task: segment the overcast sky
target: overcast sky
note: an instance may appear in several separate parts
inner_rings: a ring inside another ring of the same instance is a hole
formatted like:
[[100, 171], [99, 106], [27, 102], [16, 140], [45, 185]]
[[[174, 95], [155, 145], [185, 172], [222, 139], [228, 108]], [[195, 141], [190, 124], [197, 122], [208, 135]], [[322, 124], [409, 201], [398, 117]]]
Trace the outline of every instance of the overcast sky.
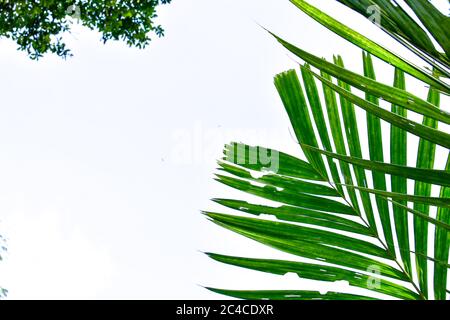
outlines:
[[[289, 131], [289, 123], [273, 85], [273, 75], [297, 66], [294, 58], [278, 45], [259, 25], [266, 27], [297, 45], [318, 55], [330, 58], [335, 53], [341, 53], [351, 69], [361, 71], [361, 52], [325, 29], [285, 1], [253, 0], [174, 0], [172, 4], [160, 8], [160, 23], [166, 28], [166, 38], [156, 40], [145, 50], [132, 49], [119, 42], [102, 45], [97, 33], [78, 27], [66, 39], [75, 56], [65, 61], [50, 55], [38, 62], [31, 61], [8, 40], [0, 40], [0, 104], [0, 233], [8, 238], [9, 255], [0, 267], [0, 285], [10, 290], [9, 298], [39, 298], [212, 299], [220, 297], [205, 290], [200, 285], [240, 289], [299, 288], [314, 289], [311, 282], [291, 276], [279, 277], [222, 265], [206, 258], [200, 251], [260, 257], [285, 257], [285, 255], [223, 230], [207, 221], [199, 212], [203, 209], [219, 209], [208, 200], [214, 197], [232, 197], [243, 198], [241, 194], [213, 181], [214, 170], [224, 144], [232, 140], [261, 144], [302, 156]], [[313, 1], [345, 23], [403, 53], [401, 49], [369, 22], [336, 4], [334, 0]], [[378, 62], [380, 81], [392, 83], [392, 70]], [[414, 92], [424, 97], [427, 90], [418, 84]], [[320, 287], [326, 291], [332, 284]]]

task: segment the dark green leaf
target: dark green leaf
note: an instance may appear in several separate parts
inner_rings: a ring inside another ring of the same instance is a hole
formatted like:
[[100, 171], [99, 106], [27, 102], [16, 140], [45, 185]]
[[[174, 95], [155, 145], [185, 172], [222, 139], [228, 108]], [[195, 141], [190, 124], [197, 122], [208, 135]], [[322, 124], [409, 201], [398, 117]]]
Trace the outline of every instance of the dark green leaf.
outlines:
[[328, 152], [311, 146], [303, 145], [303, 147], [331, 157], [357, 165], [369, 170], [373, 170], [403, 177], [414, 180], [427, 182], [428, 183], [445, 186], [450, 186], [450, 172], [443, 170], [437, 170], [425, 169], [395, 165], [392, 164], [366, 160], [337, 154]]
[[[303, 80], [305, 87], [311, 110], [322, 144], [325, 150], [333, 151], [331, 144], [327, 127], [317, 87], [314, 79], [310, 73], [302, 69], [301, 71]], [[328, 158], [327, 159], [333, 181], [337, 183], [341, 182], [338, 170], [336, 165], [332, 159]], [[336, 189], [342, 194], [343, 192], [343, 188], [339, 185]], [[305, 68], [309, 68], [308, 64]]]
[[212, 221], [218, 225], [249, 238], [261, 243], [282, 251], [302, 257], [329, 263], [360, 270], [367, 271], [376, 268], [380, 275], [382, 275], [400, 280], [409, 281], [403, 272], [387, 264], [360, 254], [352, 252], [342, 249], [325, 245], [318, 242], [306, 241], [299, 239], [280, 238], [278, 235], [270, 235], [264, 230], [258, 231], [258, 230], [246, 228], [226, 221], [219, 221], [211, 217]]
[[290, 192], [295, 193], [294, 192], [311, 194], [315, 195], [332, 196], [334, 197], [339, 196], [335, 189], [322, 184], [314, 183], [270, 173], [258, 178], [252, 176], [251, 172], [247, 170], [222, 162], [218, 162], [222, 170], [238, 177], [242, 178], [266, 185], [281, 188]]
[[251, 204], [245, 201], [226, 199], [214, 199], [212, 200], [224, 206], [247, 213], [255, 215], [272, 215], [281, 220], [319, 226], [366, 235], [373, 235], [367, 227], [361, 224], [339, 216], [328, 213], [284, 205], [279, 207], [272, 207], [261, 205]]
[[[380, 118], [369, 112], [367, 112], [367, 123], [368, 139], [370, 160], [380, 162], [384, 162], [383, 147], [383, 143]], [[376, 202], [382, 226], [388, 249], [390, 250], [391, 254], [395, 255], [395, 250], [388, 204], [385, 198], [376, 196]], [[377, 80], [373, 66], [372, 60], [370, 55], [363, 52], [363, 58], [364, 76], [370, 79]], [[386, 180], [384, 172], [372, 171], [373, 184], [375, 189], [385, 191], [386, 189]], [[379, 101], [377, 97], [370, 94], [371, 93], [366, 93], [366, 100], [374, 105], [379, 106]]]
[[[358, 158], [362, 158], [361, 144], [360, 143], [359, 132], [354, 105], [348, 100], [341, 95], [339, 95], [344, 124], [350, 153], [351, 156]], [[372, 205], [369, 194], [365, 192], [360, 192], [360, 194], [365, 214], [368, 220], [368, 223], [373, 231], [377, 233], [376, 225]], [[358, 166], [353, 166], [358, 186], [363, 187], [367, 187], [368, 185], [365, 170]], [[338, 85], [347, 91], [351, 91], [350, 85], [338, 79]], [[343, 68], [344, 64], [343, 59], [339, 56], [334, 58], [335, 65], [336, 64]]]
[[[417, 254], [416, 257], [416, 265], [419, 284], [424, 296], [428, 297], [428, 264], [426, 258], [428, 251], [428, 224], [418, 216], [414, 217], [415, 250]], [[417, 155], [416, 167], [419, 168], [432, 169], [434, 165], [436, 145], [424, 139], [420, 139]], [[431, 193], [431, 185], [423, 182], [416, 182], [415, 184], [414, 191], [415, 195], [429, 197]], [[440, 103], [440, 96], [437, 90], [430, 88], [428, 96], [428, 101], [433, 104], [439, 107]], [[414, 210], [418, 211], [426, 215], [429, 215], [429, 204], [414, 203]], [[437, 129], [438, 125], [437, 121], [428, 117], [424, 117], [422, 125]]]
[[373, 274], [369, 275], [358, 272], [330, 266], [279, 260], [257, 259], [227, 256], [210, 253], [207, 253], [208, 256], [217, 261], [236, 266], [279, 275], [284, 275], [288, 273], [295, 273], [301, 278], [323, 281], [328, 281], [332, 282], [339, 281], [348, 281], [349, 285], [374, 291], [402, 299], [411, 299], [416, 300], [420, 298], [417, 294], [402, 286], [377, 277]]
[[[435, 259], [442, 261], [448, 261], [449, 257], [450, 245], [450, 232], [447, 232], [441, 228], [436, 228], [435, 234], [435, 238], [434, 255]], [[434, 285], [435, 299], [440, 300], [446, 300], [446, 291], [448, 272], [448, 268], [443, 266], [439, 264], [434, 264]], [[446, 208], [438, 208], [437, 216], [437, 220], [442, 222], [446, 224], [450, 224], [450, 209]], [[450, 198], [450, 187], [443, 187], [441, 190], [440, 196], [443, 197]], [[447, 161], [446, 170], [450, 171], [450, 155]]]
[[[298, 140], [313, 146], [318, 146], [315, 136], [311, 120], [308, 112], [308, 108], [306, 102], [297, 74], [293, 69], [280, 74], [275, 77], [275, 85], [279, 93], [283, 103], [291, 121], [295, 134]], [[325, 178], [327, 178], [326, 169], [322, 158], [316, 154], [304, 150], [305, 155], [316, 170]]]
[[309, 163], [282, 152], [276, 150], [253, 146], [246, 145], [238, 143], [234, 143], [225, 146], [224, 153], [224, 160], [237, 164], [251, 170], [262, 171], [268, 171], [268, 163], [261, 163], [258, 158], [260, 153], [266, 155], [268, 154], [276, 156], [279, 165], [277, 173], [281, 175], [304, 179], [321, 181], [325, 181]]
[[385, 249], [366, 241], [329, 231], [317, 229], [291, 224], [266, 220], [213, 213], [207, 212], [207, 216], [211, 218], [215, 222], [219, 222], [231, 230], [238, 229], [245, 232], [274, 238], [283, 241], [304, 241], [322, 245], [334, 246], [360, 253], [368, 254], [384, 258], [389, 258]]
[[384, 191], [379, 190], [346, 185], [348, 186], [346, 187], [353, 188], [370, 193], [371, 193], [385, 197], [390, 198], [400, 203], [403, 201], [408, 202], [412, 202], [416, 204], [423, 204], [447, 208], [450, 208], [450, 199], [448, 198], [435, 197], [423, 196], [410, 195], [405, 193], [399, 193]]
[[220, 175], [216, 175], [218, 181], [233, 188], [271, 200], [299, 207], [311, 209], [338, 213], [350, 215], [357, 215], [357, 213], [350, 207], [342, 203], [332, 200], [307, 194], [303, 194], [267, 185], [265, 186], [261, 186], [253, 184], [245, 180]]
[[435, 40], [439, 43], [446, 53], [450, 59], [450, 38], [449, 34], [450, 26], [450, 18], [441, 13], [433, 4], [427, 0], [405, 0], [409, 6], [419, 18], [423, 24], [433, 36]]
[[225, 295], [241, 299], [258, 300], [379, 300], [374, 298], [357, 295], [342, 293], [332, 292], [328, 292], [325, 294], [321, 294], [320, 292], [308, 291], [296, 291], [292, 290], [276, 291], [247, 291], [227, 290], [212, 288], [207, 288], [207, 289], [216, 293]]
[[[342, 154], [347, 154], [341, 123], [335, 92], [328, 87], [323, 84], [323, 88], [327, 113], [330, 125], [331, 133], [337, 153]], [[339, 162], [342, 173], [346, 184], [354, 185], [353, 180], [348, 163], [343, 162]], [[354, 189], [350, 189], [346, 188], [353, 208], [359, 213], [360, 213], [358, 201]], [[328, 74], [322, 73], [322, 76], [326, 78], [330, 81], [332, 81]], [[311, 82], [315, 80], [309, 72], [304, 73], [308, 73], [311, 78]]]
[[389, 86], [360, 75], [319, 58], [287, 42], [276, 35], [272, 34], [283, 46], [297, 56], [313, 66], [351, 85], [372, 95], [383, 99], [389, 102], [400, 106], [428, 117], [430, 117], [445, 123], [450, 124], [450, 114], [440, 109], [412, 94], [406, 91]]
[[369, 101], [363, 99], [340, 87], [314, 73], [311, 73], [317, 78], [328, 86], [353, 103], [370, 113], [377, 116], [382, 119], [417, 136], [440, 145], [447, 148], [450, 148], [450, 134], [428, 127], [410, 120], [397, 115], [384, 109]]
[[[405, 211], [404, 207], [393, 204], [393, 209], [394, 221], [400, 252], [405, 270], [408, 274], [412, 275], [409, 239], [409, 233], [408, 216]], [[407, 166], [407, 132], [395, 126], [391, 125], [390, 146], [390, 160], [392, 164]], [[407, 194], [407, 179], [403, 177], [393, 176], [391, 178], [391, 190], [396, 193]], [[406, 86], [405, 81], [405, 76], [402, 70], [396, 69], [395, 72], [394, 83], [394, 87], [404, 90]], [[407, 118], [407, 110], [397, 105], [392, 105], [391, 109], [392, 113], [397, 114], [403, 118]], [[400, 199], [395, 200], [404, 206], [408, 203]]]
[[445, 83], [434, 77], [430, 74], [395, 54], [350, 28], [303, 0], [291, 0], [292, 3], [309, 16], [317, 21], [330, 30], [364, 50], [374, 55], [388, 63], [393, 65], [400, 69], [421, 80], [446, 92], [450, 92], [450, 87]]

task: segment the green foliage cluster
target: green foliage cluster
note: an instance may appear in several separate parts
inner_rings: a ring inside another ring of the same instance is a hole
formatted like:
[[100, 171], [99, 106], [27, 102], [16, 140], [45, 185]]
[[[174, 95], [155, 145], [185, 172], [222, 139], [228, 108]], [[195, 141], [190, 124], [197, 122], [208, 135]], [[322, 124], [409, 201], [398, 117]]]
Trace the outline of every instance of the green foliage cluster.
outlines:
[[46, 53], [51, 52], [63, 58], [73, 55], [66, 45], [63, 39], [63, 33], [70, 32], [72, 24], [78, 22], [90, 29], [99, 31], [102, 35], [102, 41], [115, 40], [123, 40], [130, 46], [145, 48], [151, 40], [150, 34], [153, 33], [160, 37], [164, 34], [164, 29], [153, 21], [157, 16], [156, 9], [158, 5], [168, 3], [172, 0], [61, 0], [0, 0], [0, 37], [12, 38], [19, 46], [19, 50], [26, 51], [31, 59], [39, 59]]

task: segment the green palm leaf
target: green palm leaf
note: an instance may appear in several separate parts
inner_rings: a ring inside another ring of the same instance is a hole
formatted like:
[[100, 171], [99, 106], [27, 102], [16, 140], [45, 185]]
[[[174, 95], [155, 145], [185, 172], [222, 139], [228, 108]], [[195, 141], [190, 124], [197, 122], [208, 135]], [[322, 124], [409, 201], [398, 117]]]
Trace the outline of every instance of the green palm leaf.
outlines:
[[[341, 108], [343, 117], [343, 120], [346, 136], [348, 140], [348, 145], [351, 157], [362, 158], [362, 153], [357, 122], [354, 105], [347, 99], [343, 95], [339, 95]], [[376, 223], [372, 205], [369, 194], [366, 192], [360, 192], [360, 196], [362, 201], [365, 215], [370, 226], [374, 226]], [[353, 166], [353, 168], [358, 186], [363, 188], [368, 185], [365, 170], [358, 166]], [[341, 88], [346, 91], [351, 92], [351, 87], [346, 83], [338, 79], [338, 83]], [[344, 63], [342, 57], [338, 56], [334, 58], [335, 64], [343, 68], [344, 68]], [[377, 234], [377, 229], [372, 228], [375, 234]]]
[[386, 251], [382, 248], [370, 242], [354, 238], [337, 233], [322, 230], [293, 224], [269, 221], [263, 219], [259, 219], [220, 214], [218, 213], [206, 213], [213, 221], [227, 226], [227, 228], [239, 230], [246, 233], [279, 240], [280, 241], [293, 241], [308, 242], [315, 245], [324, 246], [336, 246], [343, 249], [357, 251], [369, 255], [377, 256], [383, 258], [389, 258]]
[[279, 37], [273, 34], [274, 37], [287, 49], [297, 56], [313, 66], [371, 95], [410, 110], [445, 123], [450, 125], [450, 114], [436, 107], [430, 103], [406, 91], [386, 85], [369, 78], [343, 68], [319, 58], [293, 45]]
[[[220, 173], [216, 174], [216, 180], [230, 187], [275, 203], [274, 205], [252, 203], [234, 199], [212, 199], [217, 203], [241, 215], [208, 211], [204, 214], [215, 224], [264, 245], [289, 254], [302, 261], [249, 258], [207, 253], [212, 259], [230, 265], [278, 275], [294, 273], [302, 278], [322, 282], [347, 281], [349, 285], [366, 291], [361, 295], [338, 292], [320, 293], [316, 291], [294, 290], [228, 290], [207, 288], [213, 292], [243, 299], [346, 300], [373, 299], [372, 294], [377, 293], [400, 299], [427, 299], [433, 295], [428, 289], [432, 281], [435, 298], [445, 300], [449, 292], [447, 285], [450, 244], [450, 155], [445, 169], [435, 168], [437, 145], [450, 150], [450, 134], [440, 129], [439, 124], [450, 124], [450, 114], [439, 108], [440, 93], [450, 93], [450, 86], [438, 76], [450, 76], [448, 19], [427, 0], [405, 1], [410, 11], [388, 0], [337, 0], [368, 18], [368, 8], [376, 5], [383, 17], [380, 27], [433, 67], [433, 73], [419, 68], [329, 16], [303, 0], [290, 0], [295, 6], [332, 31], [364, 50], [362, 74], [346, 69], [340, 55], [329, 62], [303, 50], [274, 35], [278, 42], [304, 62], [299, 71], [289, 70], [276, 76], [274, 82], [289, 118], [298, 144], [307, 161], [276, 150], [236, 143], [225, 146], [223, 159], [218, 162]], [[395, 75], [392, 86], [377, 81], [371, 54], [394, 66]], [[405, 72], [431, 86], [428, 97], [424, 99], [407, 91]], [[407, 158], [411, 153], [408, 133], [419, 138], [416, 166], [408, 166]], [[358, 121], [355, 106], [366, 114], [366, 122]], [[433, 185], [442, 187], [439, 197], [430, 196]], [[428, 242], [430, 225], [435, 228], [433, 245]], [[407, 179], [414, 181], [414, 194], [408, 193]], [[413, 113], [423, 116], [422, 124], [409, 118]], [[368, 160], [363, 156], [364, 140], [368, 143]], [[277, 161], [275, 166], [263, 159], [260, 155], [271, 155], [270, 161]], [[390, 126], [389, 135], [382, 131], [383, 121]], [[367, 137], [360, 136], [360, 128], [366, 124]], [[381, 105], [381, 99], [391, 104], [390, 111]], [[427, 267], [430, 262], [433, 266], [433, 279]], [[383, 145], [389, 146], [389, 158], [384, 152]], [[434, 46], [433, 41], [437, 41], [444, 53]], [[431, 208], [437, 208], [436, 218], [431, 213]], [[409, 220], [410, 214], [414, 223], [410, 231]], [[363, 98], [352, 89], [363, 91]], [[369, 181], [366, 170], [373, 177]], [[415, 258], [415, 269], [411, 257]]]
[[[327, 86], [323, 85], [323, 90], [327, 112], [331, 130], [331, 135], [333, 138], [334, 144], [337, 152], [341, 154], [347, 154], [343, 133], [341, 126], [341, 121], [338, 108], [335, 91], [330, 90]], [[353, 180], [348, 163], [344, 162], [339, 162], [342, 173], [346, 184], [353, 185]], [[350, 188], [346, 188], [353, 208], [359, 213], [360, 211], [358, 202], [355, 191]], [[330, 78], [328, 75], [323, 73], [322, 75], [326, 78]], [[313, 77], [310, 75], [310, 81], [314, 81]], [[334, 180], [335, 183], [339, 183], [339, 180], [335, 179]], [[310, 101], [310, 105], [314, 104]]]
[[[314, 280], [331, 282], [340, 281], [348, 281], [350, 285], [389, 295], [402, 299], [416, 299], [420, 298], [417, 294], [412, 291], [392, 282], [387, 281], [381, 278], [367, 275], [362, 273], [335, 267], [289, 261], [247, 258], [227, 256], [210, 253], [207, 253], [208, 256], [217, 261], [236, 266], [274, 274], [283, 275], [290, 273], [295, 273], [301, 278]], [[375, 286], [367, 285], [372, 282], [380, 284]]]
[[216, 202], [229, 208], [257, 216], [264, 215], [271, 215], [282, 221], [302, 223], [308, 225], [313, 225], [330, 228], [331, 229], [345, 231], [368, 236], [372, 235], [371, 231], [367, 226], [337, 215], [330, 215], [329, 213], [297, 207], [284, 205], [277, 207], [272, 207], [264, 205], [251, 204], [245, 201], [229, 199], [212, 199]]
[[[404, 201], [407, 202], [412, 202], [416, 204], [431, 206], [435, 206], [447, 208], [450, 208], [450, 198], [433, 197], [429, 196], [424, 196], [410, 195], [406, 193], [402, 193], [383, 191], [375, 189], [364, 188], [355, 186], [346, 186], [352, 188], [353, 188], [389, 198], [397, 201], [401, 203]], [[416, 182], [417, 184], [421, 182]]]
[[436, 170], [402, 166], [381, 162], [366, 160], [328, 152], [302, 143], [303, 148], [310, 151], [320, 153], [333, 158], [357, 165], [369, 170], [376, 171], [407, 178], [418, 181], [421, 181], [437, 185], [450, 186], [450, 171], [446, 170]]
[[[434, 264], [434, 284], [435, 298], [439, 300], [445, 300], [448, 292], [446, 288], [447, 283], [448, 267], [444, 266], [440, 264]], [[442, 261], [448, 261], [449, 257], [450, 245], [450, 232], [446, 232], [440, 229], [436, 229], [435, 234], [435, 259]], [[438, 220], [444, 223], [450, 224], [450, 209], [446, 208], [438, 208], [437, 219]], [[442, 197], [450, 198], [450, 188], [446, 187], [442, 187], [440, 195]], [[450, 171], [450, 155], [447, 161], [446, 169]]]
[[400, 207], [411, 213], [418, 218], [419, 218], [424, 221], [431, 223], [440, 228], [446, 229], [447, 231], [450, 230], [450, 224], [448, 224], [439, 220], [434, 219], [427, 215], [413, 209], [401, 203], [391, 200], [387, 200], [393, 203], [393, 205]]
[[[332, 147], [321, 103], [318, 90], [315, 82], [310, 73], [303, 69], [302, 70], [302, 76], [310, 106], [313, 106], [311, 111], [313, 115], [316, 124], [318, 128], [320, 140], [325, 150], [332, 151]], [[333, 181], [338, 183], [341, 182], [337, 166], [332, 160], [331, 158], [327, 158], [328, 163]], [[340, 185], [336, 188], [338, 192], [342, 193], [344, 191]], [[309, 69], [309, 65], [305, 67]]]
[[217, 293], [222, 294], [233, 297], [242, 299], [261, 300], [305, 300], [378, 300], [373, 298], [358, 295], [341, 293], [333, 292], [328, 292], [325, 294], [321, 294], [320, 292], [308, 291], [293, 291], [289, 290], [279, 291], [245, 291], [227, 290], [212, 288], [206, 288], [209, 290]]
[[[368, 141], [370, 160], [374, 162], [384, 162], [383, 146], [383, 142], [381, 128], [381, 119], [374, 114], [367, 112], [367, 119]], [[394, 253], [395, 249], [394, 241], [389, 213], [388, 202], [383, 197], [376, 196], [376, 202], [381, 222], [382, 223], [384, 236], [389, 250]], [[373, 66], [371, 57], [363, 52], [363, 56], [364, 76], [369, 79], [376, 80], [376, 76]], [[380, 190], [385, 191], [387, 187], [386, 184], [386, 178], [384, 172], [373, 170], [372, 173], [374, 188]], [[366, 100], [374, 105], [379, 106], [379, 101], [378, 97], [373, 95], [369, 92], [366, 92]]]
[[[377, 257], [382, 257], [387, 258], [386, 252], [382, 250], [372, 246], [368, 242], [355, 243], [361, 250], [362, 254], [352, 252], [347, 249], [353, 245], [349, 237], [343, 238], [342, 248], [336, 248], [329, 245], [333, 238], [339, 236], [336, 234], [312, 234], [311, 240], [305, 235], [294, 235], [296, 226], [285, 224], [277, 224], [273, 222], [260, 219], [244, 218], [235, 216], [216, 213], [206, 213], [210, 220], [218, 225], [256, 241], [285, 252], [301, 257], [338, 265], [363, 271], [371, 270], [371, 268], [377, 268], [380, 274], [387, 277], [398, 280], [407, 281], [407, 276], [396, 268], [373, 257], [368, 257], [364, 254], [371, 254]], [[279, 236], [277, 232], [281, 233]]]
[[[372, 13], [371, 7], [378, 10], [381, 17], [378, 26], [384, 31], [407, 48], [432, 65], [441, 69], [435, 61], [440, 63], [446, 65], [446, 69], [442, 69], [448, 76], [448, 67], [449, 61], [448, 56], [438, 51], [433, 44], [427, 33], [435, 34], [439, 33], [438, 28], [434, 25], [442, 23], [441, 28], [448, 31], [448, 17], [436, 14], [437, 9], [427, 0], [421, 1], [407, 1], [408, 5], [418, 14], [418, 18], [423, 21], [427, 30], [423, 30], [405, 10], [394, 0], [395, 6], [392, 2], [383, 0], [337, 0], [337, 1], [358, 12], [369, 19]], [[426, 6], [426, 13], [422, 11]], [[427, 7], [423, 2], [428, 2]], [[416, 2], [422, 2], [420, 5]]]
[[330, 87], [342, 96], [364, 110], [379, 117], [379, 118], [384, 120], [415, 135], [416, 135], [429, 141], [447, 148], [450, 148], [450, 134], [429, 127], [418, 123], [381, 108], [376, 104], [363, 99], [336, 85], [324, 78], [314, 73], [312, 73], [315, 77], [325, 84]]
[[450, 37], [448, 31], [450, 28], [450, 18], [445, 16], [438, 10], [427, 0], [405, 0], [408, 5], [414, 12], [434, 38], [440, 45], [444, 50], [448, 58], [450, 58]]
[[329, 29], [362, 49], [387, 62], [432, 86], [436, 87], [440, 90], [450, 93], [450, 87], [446, 83], [441, 81], [430, 73], [416, 66], [388, 50], [364, 36], [341, 23], [303, 0], [291, 0], [292, 3], [305, 13]]
[[[416, 265], [419, 281], [419, 285], [425, 296], [428, 296], [428, 268], [426, 259], [422, 255], [427, 255], [428, 251], [428, 224], [419, 218], [414, 218], [414, 222], [415, 242], [416, 252], [420, 253], [421, 255], [416, 256]], [[430, 169], [434, 167], [436, 145], [425, 139], [421, 139], [419, 142], [418, 153], [416, 165], [419, 168], [426, 168]], [[416, 181], [414, 191], [415, 195], [429, 197], [430, 197], [432, 184]], [[428, 95], [428, 101], [438, 107], [440, 103], [440, 98], [439, 94], [435, 89], [431, 88]], [[438, 122], [433, 119], [424, 116], [423, 125], [436, 129], [438, 126]], [[416, 203], [413, 208], [429, 216], [429, 206], [426, 204], [420, 204]]]
[[[403, 200], [399, 199], [395, 201], [402, 205], [393, 204], [393, 211], [395, 227], [401, 255], [405, 269], [411, 276], [412, 272], [410, 250], [408, 217], [404, 207], [407, 203]], [[393, 164], [405, 166], [407, 165], [407, 132], [404, 130], [395, 126], [391, 125], [390, 140], [390, 162]], [[396, 193], [407, 194], [407, 178], [393, 175], [391, 178], [391, 190]], [[406, 86], [404, 73], [401, 70], [395, 69], [394, 87], [404, 90]], [[397, 105], [392, 105], [391, 112], [407, 119], [407, 110]]]

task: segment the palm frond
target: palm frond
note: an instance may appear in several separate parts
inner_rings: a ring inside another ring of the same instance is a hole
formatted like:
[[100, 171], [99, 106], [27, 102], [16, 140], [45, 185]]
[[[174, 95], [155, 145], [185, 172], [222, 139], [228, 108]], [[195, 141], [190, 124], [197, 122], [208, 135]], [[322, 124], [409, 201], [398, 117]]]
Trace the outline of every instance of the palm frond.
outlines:
[[[310, 4], [304, 0], [291, 0], [292, 3], [305, 13], [327, 28], [355, 45], [379, 58], [384, 61], [394, 66], [436, 88], [445, 92], [450, 93], [450, 86], [437, 78], [430, 72], [413, 64], [400, 56], [393, 53], [387, 49], [338, 21]], [[368, 12], [367, 8], [371, 5], [363, 7], [363, 12]]]
[[[417, 156], [416, 167], [430, 169], [434, 167], [436, 147], [434, 143], [422, 138], [421, 140], [420, 138]], [[428, 224], [421, 219], [414, 217], [415, 248], [418, 253], [425, 256], [428, 254]], [[424, 257], [419, 255], [416, 259], [416, 265], [420, 288], [424, 292], [424, 296], [428, 296], [428, 268], [427, 261]], [[416, 181], [414, 189], [414, 194], [420, 196], [430, 197], [432, 184]], [[428, 95], [428, 101], [433, 104], [439, 107], [440, 103], [440, 95], [435, 89], [430, 88]], [[424, 116], [422, 124], [435, 129], [438, 127], [438, 122], [433, 119]], [[426, 215], [429, 215], [429, 205], [416, 203], [414, 205], [414, 210], [419, 211]]]
[[[434, 283], [435, 299], [440, 300], [445, 300], [448, 292], [447, 285], [448, 265], [447, 267], [440, 264], [434, 264]], [[441, 229], [436, 229], [435, 234], [435, 243], [434, 247], [435, 255], [435, 259], [442, 261], [448, 261], [449, 257], [450, 241], [450, 232], [446, 232]], [[437, 215], [437, 220], [441, 221], [445, 223], [450, 224], [450, 209], [446, 208], [439, 208]], [[442, 197], [450, 198], [450, 187], [442, 187], [440, 195]], [[446, 170], [450, 170], [450, 155], [447, 161]]]
[[448, 77], [449, 75], [449, 63], [450, 61], [448, 53], [442, 53], [435, 47], [427, 32], [431, 33], [444, 49], [448, 49], [448, 43], [444, 43], [446, 38], [443, 34], [450, 26], [450, 18], [441, 13], [427, 0], [418, 0], [406, 1], [407, 5], [412, 9], [424, 25], [426, 29], [424, 30], [406, 11], [397, 1], [373, 0], [336, 0], [367, 18], [372, 18], [373, 10], [378, 11], [380, 18], [377, 25], [384, 31], [405, 47], [436, 68]]
[[[274, 82], [289, 118], [297, 141], [307, 161], [273, 149], [236, 143], [226, 144], [216, 180], [230, 187], [279, 204], [274, 206], [232, 199], [212, 199], [217, 203], [242, 215], [205, 211], [207, 218], [220, 226], [255, 241], [301, 259], [296, 261], [227, 256], [213, 253], [207, 253], [214, 260], [234, 266], [280, 275], [294, 273], [305, 279], [329, 282], [343, 280], [364, 291], [361, 296], [339, 291], [321, 294], [315, 291], [297, 290], [265, 291], [209, 289], [217, 293], [244, 299], [295, 299], [300, 300], [323, 299], [373, 299], [373, 293], [400, 299], [428, 299], [432, 295], [428, 289], [430, 282], [429, 262], [433, 264], [433, 290], [435, 299], [446, 299], [450, 240], [450, 156], [445, 169], [435, 169], [436, 145], [450, 150], [450, 134], [439, 129], [439, 124], [450, 124], [450, 114], [440, 108], [440, 93], [450, 93], [450, 86], [439, 77], [450, 75], [449, 52], [448, 19], [426, 0], [404, 2], [417, 16], [412, 18], [403, 7], [385, 0], [337, 0], [368, 18], [370, 5], [382, 12], [381, 28], [427, 61], [434, 70], [421, 69], [327, 15], [304, 0], [290, 0], [294, 5], [332, 31], [363, 49], [363, 74], [346, 69], [342, 57], [336, 55], [331, 63], [301, 49], [273, 34], [277, 41], [302, 61], [299, 72], [291, 69], [276, 76]], [[377, 81], [372, 55], [392, 65], [396, 74], [390, 86]], [[407, 91], [405, 72], [430, 86], [428, 97], [424, 99]], [[416, 166], [408, 166], [407, 157], [411, 154], [408, 133], [419, 138]], [[362, 123], [357, 120], [356, 107], [366, 114], [367, 138], [360, 135]], [[276, 170], [259, 160], [261, 154], [270, 154], [277, 163]], [[434, 251], [428, 242], [430, 226], [434, 227]], [[430, 196], [433, 185], [442, 187], [439, 197]], [[414, 181], [414, 194], [408, 194], [407, 179]], [[369, 158], [363, 158], [363, 141], [367, 141]], [[422, 124], [410, 119], [412, 113], [423, 117]], [[388, 135], [383, 132], [382, 122], [391, 126]], [[381, 105], [382, 99], [390, 104], [390, 111]], [[383, 144], [389, 145], [389, 158], [384, 152]], [[351, 90], [357, 89], [365, 93], [363, 98]], [[431, 207], [437, 209], [436, 218], [432, 215]], [[437, 42], [444, 52], [434, 46], [433, 41]], [[414, 225], [408, 226], [410, 215]]]
[[220, 262], [236, 266], [255, 270], [274, 274], [283, 275], [290, 273], [296, 273], [300, 278], [330, 282], [341, 281], [348, 281], [350, 285], [361, 288], [366, 288], [368, 283], [373, 280], [381, 284], [378, 286], [374, 287], [374, 291], [402, 299], [419, 299], [418, 295], [412, 291], [392, 282], [387, 281], [380, 277], [369, 276], [359, 272], [328, 266], [298, 262], [278, 260], [258, 259], [253, 259], [220, 255], [216, 254], [207, 254], [213, 259]]

